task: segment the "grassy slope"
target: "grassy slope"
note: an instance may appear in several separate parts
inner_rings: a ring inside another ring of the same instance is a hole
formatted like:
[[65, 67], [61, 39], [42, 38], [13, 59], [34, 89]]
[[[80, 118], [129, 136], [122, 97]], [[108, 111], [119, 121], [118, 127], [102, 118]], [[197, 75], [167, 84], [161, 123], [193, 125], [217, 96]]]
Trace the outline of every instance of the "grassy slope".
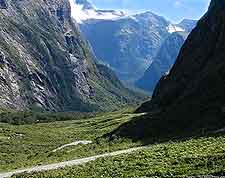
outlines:
[[106, 158], [91, 162], [83, 166], [79, 166], [55, 171], [51, 171], [34, 174], [26, 174], [14, 176], [18, 178], [54, 178], [68, 178], [72, 177], [81, 178], [98, 178], [102, 177], [107, 178], [135, 178], [158, 177], [178, 177], [195, 176], [212, 174], [213, 175], [224, 175], [225, 171], [225, 136], [219, 136], [217, 137], [213, 137], [193, 139], [186, 141], [174, 143], [172, 142], [164, 144], [156, 144], [142, 151], [128, 155], [118, 156], [110, 158]]
[[[130, 114], [131, 109], [126, 109], [118, 112], [99, 114], [93, 118], [84, 119], [84, 118], [71, 121], [64, 121], [48, 123], [43, 123], [27, 125], [9, 125], [11, 124], [0, 123], [0, 172], [13, 169], [28, 167], [36, 165], [49, 163], [89, 156], [126, 148], [135, 146], [139, 143], [133, 143], [127, 139], [121, 140], [116, 140], [110, 143], [103, 139], [96, 139], [113, 130], [123, 123], [131, 119], [134, 115]], [[82, 146], [71, 147], [54, 153], [50, 152], [63, 144], [67, 144], [79, 140], [89, 140], [93, 141], [93, 144]]]

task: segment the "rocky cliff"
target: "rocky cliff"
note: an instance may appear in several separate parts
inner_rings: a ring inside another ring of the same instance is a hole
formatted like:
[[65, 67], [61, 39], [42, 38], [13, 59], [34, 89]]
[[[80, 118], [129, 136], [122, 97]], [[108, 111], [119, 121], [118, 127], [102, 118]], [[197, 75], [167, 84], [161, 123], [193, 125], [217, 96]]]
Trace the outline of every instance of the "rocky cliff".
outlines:
[[[61, 111], [76, 110], [83, 111], [113, 109], [134, 99], [128, 90], [121, 85], [119, 91], [112, 91], [111, 87], [107, 86], [107, 83], [111, 83], [108, 78], [102, 75], [92, 60], [93, 56], [87, 43], [81, 36], [78, 27], [71, 18], [71, 10], [69, 1], [65, 0], [1, 0], [0, 3], [0, 107], [16, 109], [41, 109], [55, 111]], [[117, 78], [113, 82], [120, 83]]]

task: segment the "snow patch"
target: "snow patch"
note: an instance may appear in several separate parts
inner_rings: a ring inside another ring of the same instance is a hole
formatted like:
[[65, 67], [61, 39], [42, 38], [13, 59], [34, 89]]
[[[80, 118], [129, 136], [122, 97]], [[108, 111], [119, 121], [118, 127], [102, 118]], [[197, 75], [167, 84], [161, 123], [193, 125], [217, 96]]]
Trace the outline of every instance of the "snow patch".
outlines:
[[56, 152], [70, 146], [85, 145], [90, 144], [93, 142], [91, 141], [83, 140], [85, 141], [76, 141], [69, 144], [66, 144], [58, 148], [57, 148], [51, 152]]
[[178, 26], [171, 24], [167, 27], [167, 29], [169, 33], [179, 32], [183, 32], [186, 31], [182, 28]]
[[70, 58], [71, 62], [75, 64], [76, 62], [77, 64], [78, 59], [79, 58], [77, 58], [72, 54], [70, 54]]
[[114, 20], [125, 16], [125, 13], [123, 11], [105, 10], [87, 9], [84, 8], [84, 5], [80, 4], [76, 4], [74, 0], [68, 0], [70, 1], [71, 11], [71, 16], [77, 21], [75, 22], [82, 24], [84, 20], [85, 21], [89, 19], [106, 20]]

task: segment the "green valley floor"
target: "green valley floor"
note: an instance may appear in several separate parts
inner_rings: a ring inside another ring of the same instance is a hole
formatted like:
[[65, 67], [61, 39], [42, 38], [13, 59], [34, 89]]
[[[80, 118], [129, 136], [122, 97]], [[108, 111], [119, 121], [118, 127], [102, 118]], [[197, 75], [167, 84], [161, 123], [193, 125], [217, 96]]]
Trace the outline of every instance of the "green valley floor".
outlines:
[[[30, 167], [36, 165], [40, 165], [58, 162], [101, 154], [114, 151], [138, 146], [141, 143], [132, 143], [132, 141], [125, 139], [118, 139], [113, 142], [108, 143], [105, 139], [99, 138], [103, 135], [115, 129], [123, 123], [128, 121], [136, 115], [130, 113], [131, 109], [124, 109], [123, 111], [99, 114], [93, 118], [83, 119], [78, 119], [70, 121], [65, 121], [45, 123], [22, 125], [12, 125], [4, 123], [0, 123], [0, 172]], [[79, 144], [77, 145], [69, 145], [66, 147], [56, 151], [54, 150], [64, 145], [78, 141], [91, 141], [92, 144], [83, 145]]]
[[[98, 114], [92, 118], [56, 122], [25, 125], [12, 125], [4, 123], [0, 123], [0, 172], [7, 172], [13, 170], [27, 168], [39, 165], [44, 165], [93, 156], [141, 146], [141, 142], [133, 142], [128, 139], [122, 139], [118, 138], [111, 142], [100, 137], [112, 131], [122, 124], [137, 116], [137, 114], [132, 114], [132, 109], [126, 109], [116, 112]], [[103, 157], [85, 164], [61, 169], [37, 173], [21, 174], [13, 176], [19, 178], [72, 178], [136, 178], [159, 177], [183, 177], [205, 175], [211, 175], [220, 176], [225, 175], [225, 134], [219, 134], [221, 135], [189, 139], [182, 141], [162, 143], [147, 146], [142, 149], [127, 154], [113, 155], [110, 157]], [[87, 145], [77, 144], [69, 144], [78, 141], [86, 141]]]

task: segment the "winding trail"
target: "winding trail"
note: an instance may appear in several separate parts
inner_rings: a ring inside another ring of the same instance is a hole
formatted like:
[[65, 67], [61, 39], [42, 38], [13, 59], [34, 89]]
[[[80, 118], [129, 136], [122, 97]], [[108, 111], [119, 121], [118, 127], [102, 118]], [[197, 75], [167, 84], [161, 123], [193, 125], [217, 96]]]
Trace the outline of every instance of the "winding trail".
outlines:
[[30, 168], [18, 170], [13, 171], [4, 173], [0, 173], [0, 178], [5, 178], [10, 177], [15, 174], [25, 173], [25, 172], [29, 173], [34, 172], [39, 172], [51, 170], [54, 170], [67, 167], [68, 166], [72, 166], [81, 165], [91, 161], [93, 161], [99, 158], [109, 157], [114, 156], [125, 154], [128, 154], [137, 151], [142, 150], [148, 147], [135, 147], [137, 148], [132, 148], [125, 150], [117, 151], [110, 153], [103, 154], [90, 157], [84, 158], [68, 161], [52, 164], [45, 165], [41, 166], [37, 166]]

